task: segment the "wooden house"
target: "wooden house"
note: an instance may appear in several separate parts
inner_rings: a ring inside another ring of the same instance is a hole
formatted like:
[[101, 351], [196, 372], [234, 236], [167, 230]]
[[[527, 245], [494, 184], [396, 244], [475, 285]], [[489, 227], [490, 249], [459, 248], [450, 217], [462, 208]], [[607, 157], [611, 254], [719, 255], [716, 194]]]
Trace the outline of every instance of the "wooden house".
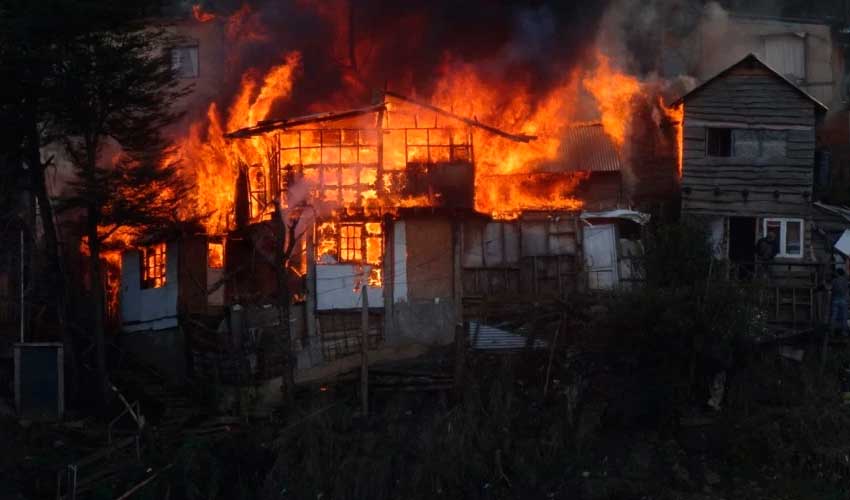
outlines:
[[[729, 265], [721, 266], [727, 277], [743, 278], [758, 274], [758, 269], [770, 269], [761, 276], [770, 280], [775, 297], [771, 319], [794, 322], [813, 319], [814, 293], [819, 278], [818, 269], [821, 264], [813, 247], [812, 230], [814, 179], [816, 164], [816, 127], [826, 111], [826, 107], [751, 53], [682, 97], [684, 108], [683, 171], [681, 185], [683, 216], [702, 219], [710, 228], [715, 257]], [[773, 232], [776, 240], [776, 257], [768, 264], [756, 262], [755, 248], [757, 240]]]

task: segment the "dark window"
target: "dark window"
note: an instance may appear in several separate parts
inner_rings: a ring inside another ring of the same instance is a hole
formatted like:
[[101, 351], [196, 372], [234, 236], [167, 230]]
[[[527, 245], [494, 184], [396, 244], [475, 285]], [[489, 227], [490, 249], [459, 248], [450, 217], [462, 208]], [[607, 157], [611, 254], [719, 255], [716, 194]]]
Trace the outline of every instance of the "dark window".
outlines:
[[172, 67], [178, 78], [197, 78], [199, 74], [198, 46], [183, 46], [171, 48]]
[[732, 133], [731, 129], [725, 128], [707, 128], [707, 155], [717, 157], [728, 157], [732, 156]]

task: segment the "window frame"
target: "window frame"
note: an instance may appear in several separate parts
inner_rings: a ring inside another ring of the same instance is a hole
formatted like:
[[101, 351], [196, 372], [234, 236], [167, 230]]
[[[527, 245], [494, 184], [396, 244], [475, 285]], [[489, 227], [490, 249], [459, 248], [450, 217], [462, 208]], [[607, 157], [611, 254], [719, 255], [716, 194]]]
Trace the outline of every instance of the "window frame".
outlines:
[[[198, 43], [186, 43], [186, 44], [171, 46], [169, 50], [169, 53], [171, 57], [171, 69], [175, 72], [177, 79], [184, 80], [191, 80], [200, 78], [200, 48]], [[191, 50], [195, 49], [196, 63], [194, 68], [194, 75], [188, 76], [183, 75], [180, 71], [180, 67], [175, 64], [175, 54], [181, 50]]]
[[[168, 283], [167, 275], [168, 267], [167, 244], [163, 243], [159, 243], [146, 246], [140, 249], [140, 289], [149, 289], [164, 288]], [[153, 265], [148, 266], [151, 256], [153, 259]], [[152, 274], [151, 269], [156, 269], [158, 273]]]
[[[219, 241], [211, 240], [207, 241], [206, 264], [207, 268], [211, 270], [220, 270], [224, 269], [224, 241]], [[220, 255], [220, 262], [216, 265], [211, 265], [211, 256], [214, 252], [212, 247], [220, 247], [220, 250], [218, 252]]]
[[[780, 258], [799, 259], [803, 259], [805, 252], [805, 220], [801, 218], [790, 218], [768, 217], [762, 219], [762, 228], [761, 237], [766, 237], [767, 233], [767, 227], [769, 223], [779, 223], [780, 227], [779, 238], [779, 251], [776, 256]], [[787, 228], [789, 223], [800, 223], [799, 244], [799, 254], [792, 254], [786, 253], [787, 243]]]
[[[798, 85], [807, 84], [809, 76], [808, 72], [809, 68], [809, 56], [808, 51], [809, 47], [808, 38], [809, 34], [804, 32], [801, 36], [794, 32], [789, 32], [785, 33], [776, 33], [761, 35], [762, 52], [764, 55], [764, 60], [773, 67], [785, 78]], [[800, 63], [802, 75], [797, 75], [790, 73], [783, 73], [782, 68], [778, 68], [776, 64], [770, 61], [769, 53], [770, 51], [769, 47], [770, 42], [779, 42], [777, 41], [789, 40], [799, 44], [801, 58]]]
[[[727, 127], [705, 127], [706, 134], [705, 137], [705, 156], [713, 158], [731, 158], [735, 156], [734, 137], [733, 128]], [[710, 150], [710, 138], [713, 131], [725, 131], [728, 135], [729, 153], [725, 155], [721, 154], [713, 154]]]
[[[365, 223], [357, 222], [343, 222], [339, 224], [337, 236], [338, 248], [338, 254], [337, 259], [339, 263], [346, 263], [361, 264], [365, 262], [366, 258], [366, 230]], [[347, 228], [355, 229], [357, 233], [354, 237], [343, 234]], [[352, 249], [345, 246], [344, 243], [349, 241], [357, 241], [358, 245]]]

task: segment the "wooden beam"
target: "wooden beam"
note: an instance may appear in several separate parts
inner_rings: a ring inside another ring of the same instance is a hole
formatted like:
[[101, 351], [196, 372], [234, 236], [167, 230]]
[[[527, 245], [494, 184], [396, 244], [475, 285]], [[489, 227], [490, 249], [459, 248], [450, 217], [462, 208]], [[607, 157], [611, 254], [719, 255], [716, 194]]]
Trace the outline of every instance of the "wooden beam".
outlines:
[[537, 139], [537, 136], [533, 136], [524, 134], [513, 134], [491, 126], [481, 123], [476, 120], [464, 117], [442, 109], [429, 103], [393, 92], [389, 91], [384, 91], [385, 95], [391, 97], [416, 105], [470, 125], [494, 134], [516, 142], [527, 143]]
[[361, 319], [361, 395], [362, 415], [364, 418], [369, 416], [368, 385], [368, 356], [367, 352], [368, 332], [368, 297], [366, 281], [367, 277], [364, 275], [364, 282], [361, 289], [362, 304]]

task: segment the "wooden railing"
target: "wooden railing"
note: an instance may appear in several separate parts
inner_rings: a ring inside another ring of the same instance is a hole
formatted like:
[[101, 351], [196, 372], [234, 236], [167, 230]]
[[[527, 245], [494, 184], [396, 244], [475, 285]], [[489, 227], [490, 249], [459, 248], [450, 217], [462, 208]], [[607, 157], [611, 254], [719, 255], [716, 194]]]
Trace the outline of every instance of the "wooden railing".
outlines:
[[721, 262], [712, 269], [712, 277], [715, 281], [733, 284], [751, 289], [755, 294], [759, 304], [767, 314], [769, 323], [794, 328], [807, 328], [827, 320], [829, 315], [826, 310], [827, 294], [822, 286], [827, 266], [821, 263], [739, 261], [735, 262]]

